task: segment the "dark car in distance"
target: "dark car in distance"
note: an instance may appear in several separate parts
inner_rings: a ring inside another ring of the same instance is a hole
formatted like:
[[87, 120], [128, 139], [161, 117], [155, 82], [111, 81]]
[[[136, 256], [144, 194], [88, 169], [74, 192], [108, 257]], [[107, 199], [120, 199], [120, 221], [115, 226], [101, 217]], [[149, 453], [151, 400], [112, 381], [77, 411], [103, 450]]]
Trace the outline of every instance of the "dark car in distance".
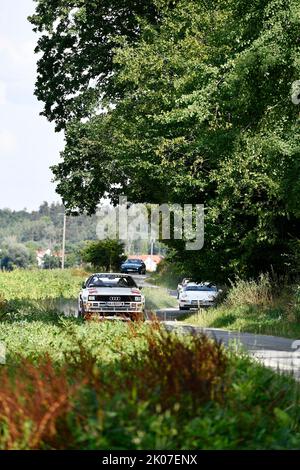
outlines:
[[146, 266], [144, 262], [140, 259], [127, 259], [121, 266], [121, 273], [137, 273], [142, 275], [146, 274]]

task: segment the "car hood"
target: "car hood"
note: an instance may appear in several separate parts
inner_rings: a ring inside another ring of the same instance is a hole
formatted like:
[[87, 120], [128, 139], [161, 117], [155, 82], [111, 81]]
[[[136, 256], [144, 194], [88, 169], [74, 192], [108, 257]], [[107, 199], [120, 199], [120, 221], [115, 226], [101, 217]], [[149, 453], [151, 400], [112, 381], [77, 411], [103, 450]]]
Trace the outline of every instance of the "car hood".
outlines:
[[140, 289], [136, 288], [121, 288], [115, 287], [111, 288], [107, 287], [99, 287], [97, 288], [89, 288], [84, 290], [83, 293], [86, 295], [93, 295], [114, 296], [120, 296], [125, 295], [123, 296], [134, 295], [141, 295]]
[[199, 291], [187, 291], [189, 292], [185, 292], [183, 295], [185, 294], [185, 298], [189, 299], [190, 300], [214, 300], [217, 296], [217, 292]]
[[131, 267], [139, 267], [143, 266], [142, 263], [123, 263], [122, 266]]

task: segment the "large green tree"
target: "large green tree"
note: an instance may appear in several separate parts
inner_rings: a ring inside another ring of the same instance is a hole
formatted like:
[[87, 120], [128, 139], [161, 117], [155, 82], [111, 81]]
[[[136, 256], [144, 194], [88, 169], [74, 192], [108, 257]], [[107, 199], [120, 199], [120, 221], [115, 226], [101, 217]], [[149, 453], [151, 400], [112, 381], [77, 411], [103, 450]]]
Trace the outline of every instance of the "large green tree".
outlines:
[[[114, 43], [108, 89], [104, 83], [97, 82], [98, 104], [104, 112], [94, 114], [84, 123], [79, 120], [70, 120], [66, 130], [66, 145], [62, 162], [53, 169], [59, 190], [68, 209], [93, 212], [102, 196], [107, 193], [115, 202], [119, 194], [125, 193], [133, 202], [157, 202], [204, 203], [206, 207], [205, 249], [198, 253], [183, 253], [192, 272], [223, 278], [234, 273], [253, 275], [272, 266], [282, 272], [293, 254], [290, 248], [299, 234], [299, 169], [299, 110], [291, 100], [291, 84], [300, 77], [300, 21], [298, 0], [210, 0], [166, 2], [155, 1], [157, 13], [151, 18], [136, 18], [139, 34], [133, 39], [120, 31]], [[38, 80], [37, 89], [51, 95]], [[178, 259], [182, 259], [182, 246], [178, 244]]]
[[[70, 120], [89, 116], [92, 110], [98, 106], [100, 96], [111, 91], [111, 76], [114, 71], [113, 61], [114, 49], [118, 44], [118, 37], [125, 37], [130, 42], [134, 42], [140, 37], [139, 18], [154, 23], [158, 20], [158, 12], [152, 0], [34, 0], [37, 4], [35, 14], [31, 16], [30, 20], [39, 36], [36, 52], [41, 54], [38, 64], [38, 75], [36, 89], [37, 98], [45, 103], [43, 114], [51, 121], [55, 121], [57, 130], [63, 129]], [[120, 88], [115, 93], [123, 93]]]
[[85, 262], [90, 263], [94, 268], [99, 269], [104, 269], [111, 272], [113, 270], [118, 271], [122, 262], [126, 259], [124, 255], [124, 248], [123, 244], [116, 240], [107, 239], [99, 241], [91, 242], [82, 250], [82, 257]]

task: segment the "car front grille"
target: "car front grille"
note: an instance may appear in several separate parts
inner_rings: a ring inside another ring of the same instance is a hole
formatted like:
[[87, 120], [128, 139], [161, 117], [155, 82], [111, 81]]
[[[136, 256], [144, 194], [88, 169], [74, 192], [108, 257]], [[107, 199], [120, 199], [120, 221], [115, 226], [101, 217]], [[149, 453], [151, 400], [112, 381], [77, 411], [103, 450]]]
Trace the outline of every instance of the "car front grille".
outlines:
[[[93, 295], [91, 293], [89, 297], [95, 297], [95, 301], [100, 302], [123, 302], [136, 302], [136, 297], [140, 299], [141, 299], [141, 296], [138, 294], [134, 296], [110, 295], [112, 296]], [[117, 298], [118, 300], [115, 299]]]
[[141, 312], [143, 309], [143, 304], [140, 302], [120, 302], [121, 305], [108, 305], [107, 302], [89, 302], [87, 308], [88, 311], [93, 312], [118, 312], [116, 313], [125, 312]]

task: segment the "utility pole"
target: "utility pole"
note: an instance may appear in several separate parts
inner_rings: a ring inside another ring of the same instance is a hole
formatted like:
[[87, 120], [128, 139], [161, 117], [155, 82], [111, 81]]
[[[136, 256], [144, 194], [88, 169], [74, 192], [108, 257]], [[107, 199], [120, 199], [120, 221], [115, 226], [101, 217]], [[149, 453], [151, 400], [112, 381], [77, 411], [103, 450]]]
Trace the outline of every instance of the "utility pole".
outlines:
[[61, 267], [63, 271], [65, 268], [65, 254], [66, 236], [66, 223], [67, 217], [65, 213], [64, 214], [63, 229], [63, 233], [62, 250], [62, 263]]
[[155, 241], [154, 239], [151, 239], [151, 251], [150, 249], [151, 259], [152, 259], [154, 251], [154, 247]]

